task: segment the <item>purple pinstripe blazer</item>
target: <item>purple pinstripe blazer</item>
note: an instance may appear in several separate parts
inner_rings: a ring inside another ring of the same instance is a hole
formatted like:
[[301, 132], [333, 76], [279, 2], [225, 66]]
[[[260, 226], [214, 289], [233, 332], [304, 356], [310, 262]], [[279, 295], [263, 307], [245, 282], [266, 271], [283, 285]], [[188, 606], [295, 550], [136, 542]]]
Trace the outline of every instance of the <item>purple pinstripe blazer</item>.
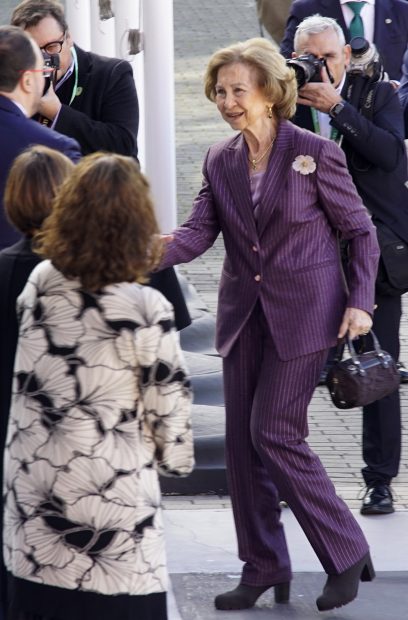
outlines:
[[[333, 346], [346, 305], [372, 312], [374, 303], [374, 285], [379, 253], [374, 227], [349, 175], [343, 153], [334, 143], [295, 126], [287, 121], [281, 121], [264, 180], [263, 189], [256, 222], [254, 215], [248, 173], [248, 151], [242, 133], [210, 147], [203, 166], [204, 181], [189, 219], [174, 232], [174, 240], [168, 244], [161, 267], [188, 262], [205, 252], [222, 231], [226, 252], [220, 283], [216, 338], [216, 346], [222, 356], [227, 356], [258, 299], [261, 303], [280, 359], [287, 360]], [[350, 241], [350, 266], [347, 293], [339, 260], [337, 230], [341, 237]], [[297, 155], [310, 155], [316, 163], [316, 171], [304, 176], [293, 169], [292, 165]]]

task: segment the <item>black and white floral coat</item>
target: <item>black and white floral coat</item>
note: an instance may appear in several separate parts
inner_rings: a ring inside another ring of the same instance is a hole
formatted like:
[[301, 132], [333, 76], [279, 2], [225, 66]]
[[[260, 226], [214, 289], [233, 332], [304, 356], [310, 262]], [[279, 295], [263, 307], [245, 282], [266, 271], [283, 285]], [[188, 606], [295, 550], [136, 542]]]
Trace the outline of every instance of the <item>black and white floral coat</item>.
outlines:
[[76, 280], [68, 280], [47, 261], [36, 267], [18, 301], [20, 333], [16, 357], [13, 393], [5, 455], [4, 557], [7, 568], [15, 577], [37, 583], [80, 591], [89, 591], [110, 595], [119, 593], [137, 595], [166, 591], [167, 577], [157, 470], [166, 475], [187, 475], [194, 466], [190, 415], [191, 393], [177, 336], [172, 326], [172, 308], [160, 293], [151, 288], [129, 283], [108, 286], [96, 295], [85, 292]]

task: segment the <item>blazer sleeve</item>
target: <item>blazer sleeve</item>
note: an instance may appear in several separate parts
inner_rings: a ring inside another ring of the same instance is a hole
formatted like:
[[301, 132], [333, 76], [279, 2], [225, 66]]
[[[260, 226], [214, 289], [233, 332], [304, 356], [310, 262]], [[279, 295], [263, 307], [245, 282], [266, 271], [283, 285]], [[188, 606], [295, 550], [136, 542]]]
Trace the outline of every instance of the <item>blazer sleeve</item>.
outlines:
[[80, 146], [76, 140], [60, 135], [62, 136], [58, 136], [56, 144], [53, 148], [55, 148], [59, 150], [70, 159], [75, 163], [76, 163], [81, 159], [82, 155]]
[[181, 476], [190, 474], [194, 464], [193, 441], [191, 417], [192, 392], [177, 334], [172, 326], [172, 311], [169, 303], [153, 289], [145, 289], [146, 315], [151, 318], [148, 325], [138, 328], [135, 333], [135, 346], [141, 371], [140, 386], [144, 407], [145, 425], [145, 440], [155, 442], [155, 466], [163, 476]]
[[[101, 114], [98, 119], [92, 118], [86, 113], [64, 104], [62, 106], [55, 126], [55, 130], [75, 138], [80, 144], [85, 155], [102, 149], [103, 150], [129, 156], [137, 156], [137, 138], [139, 119], [138, 100], [131, 65], [125, 61], [121, 61], [113, 65], [107, 78], [105, 89], [99, 91], [98, 96], [104, 98], [100, 106]], [[85, 90], [82, 96], [87, 96]]]
[[379, 249], [375, 230], [368, 213], [357, 192], [351, 176], [348, 171], [344, 154], [340, 148], [331, 141], [324, 141], [317, 164], [317, 185], [320, 204], [334, 230], [338, 231], [340, 238], [349, 241], [349, 250], [348, 281], [349, 293], [348, 306], [362, 309], [371, 314], [373, 313], [374, 301], [375, 281], [379, 257]]
[[219, 234], [221, 229], [216, 208], [215, 200], [209, 178], [208, 169], [208, 163], [211, 148], [207, 154], [203, 167], [203, 173], [204, 177], [201, 189], [195, 200], [191, 214], [187, 221], [173, 232], [173, 241], [167, 243], [165, 250], [165, 254], [159, 267], [160, 269], [177, 264], [189, 262], [201, 255], [213, 245]]
[[372, 120], [366, 118], [353, 106], [346, 102], [343, 109], [330, 123], [337, 128], [346, 139], [353, 149], [371, 163], [387, 172], [391, 172], [397, 168], [405, 156], [403, 113], [397, 93], [391, 84], [385, 82], [377, 84], [374, 103], [374, 114]]
[[44, 126], [34, 121], [28, 120], [26, 127], [26, 145], [31, 144], [42, 144], [61, 152], [75, 163], [79, 161], [82, 155], [80, 146], [76, 140], [60, 133], [50, 128]]

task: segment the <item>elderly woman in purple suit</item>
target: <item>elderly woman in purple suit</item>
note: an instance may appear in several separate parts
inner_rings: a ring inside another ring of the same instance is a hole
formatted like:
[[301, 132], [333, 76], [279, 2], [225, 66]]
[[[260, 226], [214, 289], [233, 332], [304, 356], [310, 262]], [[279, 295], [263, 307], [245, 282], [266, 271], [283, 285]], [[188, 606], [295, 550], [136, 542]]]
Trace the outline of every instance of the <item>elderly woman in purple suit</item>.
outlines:
[[[370, 330], [374, 301], [374, 282], [379, 254], [374, 227], [354, 187], [341, 150], [334, 143], [295, 126], [288, 120], [295, 112], [297, 89], [294, 75], [272, 44], [262, 39], [252, 39], [217, 51], [211, 58], [205, 75], [205, 93], [235, 132], [233, 136], [209, 148], [203, 167], [204, 180], [189, 219], [166, 239], [164, 266], [191, 261], [211, 247], [219, 234], [223, 233], [226, 253], [220, 282], [216, 342], [223, 361], [226, 414], [226, 447], [229, 484], [238, 539], [239, 557], [244, 563], [239, 587], [214, 598], [218, 610], [251, 608], [262, 593], [274, 586], [276, 603], [288, 602], [291, 566], [280, 517], [279, 496], [284, 497], [307, 536], [328, 577], [322, 594], [315, 601], [320, 611], [345, 605], [356, 597], [360, 580], [371, 580], [374, 575], [367, 542], [347, 506], [341, 500], [320, 461], [307, 444], [307, 409], [329, 349], [348, 331], [353, 338]], [[348, 240], [350, 248], [349, 282], [346, 290], [337, 250], [338, 237]]]

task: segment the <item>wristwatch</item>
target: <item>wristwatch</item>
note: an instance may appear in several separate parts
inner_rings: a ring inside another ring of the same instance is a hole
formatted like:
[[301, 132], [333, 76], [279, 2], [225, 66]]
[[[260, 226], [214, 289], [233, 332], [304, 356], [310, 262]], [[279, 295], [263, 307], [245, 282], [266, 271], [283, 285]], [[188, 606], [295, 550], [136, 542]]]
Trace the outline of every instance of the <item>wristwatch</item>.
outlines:
[[338, 114], [343, 110], [345, 106], [345, 102], [342, 101], [335, 104], [330, 108], [329, 113], [330, 117], [333, 118], [337, 117]]

